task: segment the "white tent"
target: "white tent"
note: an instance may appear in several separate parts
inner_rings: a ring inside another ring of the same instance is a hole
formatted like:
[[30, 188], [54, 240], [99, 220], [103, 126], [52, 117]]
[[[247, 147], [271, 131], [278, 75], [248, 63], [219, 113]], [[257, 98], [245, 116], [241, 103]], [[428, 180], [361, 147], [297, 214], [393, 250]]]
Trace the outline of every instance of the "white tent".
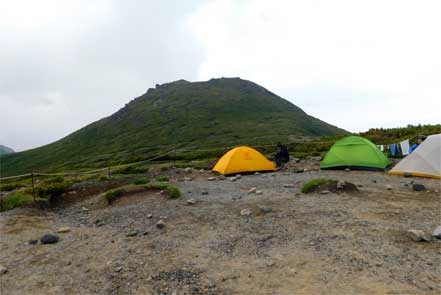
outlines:
[[414, 176], [428, 177], [437, 178], [441, 178], [441, 134], [435, 134], [427, 137], [414, 152], [407, 156], [398, 163], [394, 168], [389, 171], [389, 174], [396, 174], [401, 175], [406, 174], [410, 174]]

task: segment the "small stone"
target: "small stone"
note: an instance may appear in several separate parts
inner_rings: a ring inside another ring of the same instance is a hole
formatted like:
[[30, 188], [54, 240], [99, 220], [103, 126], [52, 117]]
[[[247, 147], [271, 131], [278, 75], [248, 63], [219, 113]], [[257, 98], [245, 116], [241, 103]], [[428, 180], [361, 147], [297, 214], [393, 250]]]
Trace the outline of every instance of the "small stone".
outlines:
[[214, 181], [218, 178], [214, 177], [210, 177], [209, 176], [208, 181]]
[[435, 229], [432, 234], [432, 236], [433, 236], [438, 239], [441, 239], [441, 225], [436, 228]]
[[360, 188], [364, 186], [362, 184], [358, 184], [357, 187], [361, 187]]
[[199, 171], [200, 173], [204, 173], [206, 171], [204, 169], [200, 169]]
[[210, 193], [207, 191], [203, 191], [202, 190], [201, 195], [207, 195]]
[[347, 172], [351, 171], [351, 169], [349, 168], [345, 168], [346, 173]]
[[38, 240], [34, 239], [35, 240], [29, 240], [28, 243], [30, 245], [34, 245], [38, 244]]
[[163, 220], [159, 220], [156, 224], [156, 227], [160, 229], [163, 229], [165, 226], [165, 224]]
[[237, 178], [235, 179], [240, 179], [242, 177], [241, 174], [237, 174], [235, 177]]
[[148, 214], [146, 217], [149, 219], [150, 219], [154, 216], [152, 214]]
[[89, 209], [84, 206], [82, 206], [81, 210], [87, 212], [85, 211], [89, 211]]
[[268, 213], [272, 212], [272, 209], [268, 207], [259, 207], [260, 212], [265, 214]]
[[236, 181], [237, 180], [236, 177], [231, 177], [228, 179], [232, 182]]
[[301, 173], [305, 172], [305, 169], [301, 168], [298, 168], [297, 170], [296, 168], [294, 172], [297, 173]]
[[2, 265], [0, 265], [0, 275], [6, 274], [8, 271], [8, 269]]
[[70, 232], [70, 228], [68, 227], [62, 227], [58, 229], [57, 232], [58, 233], [65, 233]]
[[429, 242], [431, 240], [430, 236], [425, 233], [424, 231], [420, 230], [415, 230], [411, 229], [413, 230], [408, 230], [409, 237], [413, 240], [417, 242], [421, 241], [425, 241]]
[[184, 169], [184, 172], [187, 173], [191, 173], [192, 172], [192, 168], [188, 167]]
[[243, 209], [240, 211], [240, 215], [243, 216], [250, 216], [252, 213], [253, 212], [249, 209]]
[[323, 194], [328, 194], [331, 192], [328, 190], [324, 190], [319, 193]]
[[347, 182], [342, 181], [338, 181], [337, 184], [337, 189], [344, 189], [344, 187], [346, 183]]
[[388, 190], [392, 190], [392, 186], [391, 185], [387, 185], [386, 188]]
[[122, 266], [119, 266], [115, 268], [115, 272], [121, 272], [123, 270]]
[[140, 233], [137, 231], [132, 231], [134, 232], [129, 232], [131, 233], [126, 234], [126, 237], [133, 237], [138, 235]]
[[192, 178], [190, 177], [184, 177], [184, 181], [192, 181]]
[[256, 190], [256, 195], [261, 195], [264, 193], [260, 190]]
[[45, 235], [40, 239], [40, 240], [42, 244], [51, 244], [56, 243], [60, 240], [59, 239], [58, 235], [50, 233]]
[[195, 205], [196, 204], [196, 200], [192, 198], [191, 198], [187, 200], [187, 204], [190, 205]]
[[415, 183], [412, 185], [412, 189], [415, 191], [425, 191], [426, 189], [424, 185], [423, 184]]
[[286, 188], [294, 188], [294, 185], [292, 184], [283, 184], [283, 187]]
[[225, 180], [227, 177], [224, 175], [220, 175], [218, 176], [219, 180]]
[[248, 194], [256, 193], [257, 188], [256, 187], [252, 187], [252, 188], [248, 190]]
[[259, 172], [255, 172], [255, 175], [259, 175], [260, 173]]
[[375, 180], [370, 181], [373, 183], [377, 183], [377, 181]]

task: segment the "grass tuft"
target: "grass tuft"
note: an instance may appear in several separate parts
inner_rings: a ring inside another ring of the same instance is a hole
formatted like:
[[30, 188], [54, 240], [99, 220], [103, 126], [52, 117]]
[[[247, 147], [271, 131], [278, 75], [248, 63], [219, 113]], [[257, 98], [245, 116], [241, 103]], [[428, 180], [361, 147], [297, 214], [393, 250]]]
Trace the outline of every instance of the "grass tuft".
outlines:
[[334, 183], [337, 181], [330, 179], [319, 178], [317, 179], [313, 179], [307, 182], [303, 185], [301, 190], [303, 194], [304, 193], [309, 193], [317, 187], [324, 184], [330, 183]]
[[136, 185], [143, 185], [148, 183], [151, 181], [147, 178], [139, 178], [135, 180], [134, 180], [133, 184]]
[[16, 192], [10, 194], [4, 198], [0, 200], [0, 212], [10, 210], [16, 207], [18, 207], [32, 202], [34, 200], [33, 199], [32, 195], [21, 192]]
[[169, 181], [169, 177], [168, 176], [164, 176], [160, 175], [158, 177], [157, 175], [155, 179], [160, 182], [167, 182]]

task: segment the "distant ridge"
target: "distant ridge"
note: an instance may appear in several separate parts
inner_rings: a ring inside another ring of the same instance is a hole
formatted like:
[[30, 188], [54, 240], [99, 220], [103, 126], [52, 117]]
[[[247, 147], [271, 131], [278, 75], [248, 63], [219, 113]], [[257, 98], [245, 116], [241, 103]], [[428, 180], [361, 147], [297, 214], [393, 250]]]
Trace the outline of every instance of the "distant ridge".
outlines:
[[3, 157], [2, 169], [4, 176], [23, 172], [93, 167], [97, 167], [142, 159], [157, 154], [173, 145], [199, 147], [222, 147], [240, 144], [254, 144], [258, 142], [285, 142], [294, 137], [303, 136], [311, 137], [347, 134], [345, 130], [335, 127], [307, 114], [300, 108], [255, 83], [238, 78], [220, 78], [202, 82], [190, 82], [181, 80], [156, 86], [137, 98], [131, 101], [114, 114], [93, 123], [75, 132], [56, 142], [34, 149], [9, 155]]
[[0, 155], [14, 153], [14, 150], [6, 146], [2, 145], [0, 145]]

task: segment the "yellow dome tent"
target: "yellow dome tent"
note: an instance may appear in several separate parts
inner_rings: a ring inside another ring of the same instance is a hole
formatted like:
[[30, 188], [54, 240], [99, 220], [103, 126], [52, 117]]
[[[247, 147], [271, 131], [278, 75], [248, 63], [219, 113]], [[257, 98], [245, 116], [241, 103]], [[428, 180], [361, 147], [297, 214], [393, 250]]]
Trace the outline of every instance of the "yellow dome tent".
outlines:
[[252, 148], [245, 146], [241, 146], [233, 149], [229, 151], [220, 158], [212, 170], [224, 174], [230, 174], [242, 172], [267, 171], [275, 171], [276, 169], [275, 164], [267, 159], [266, 157], [256, 150]]

